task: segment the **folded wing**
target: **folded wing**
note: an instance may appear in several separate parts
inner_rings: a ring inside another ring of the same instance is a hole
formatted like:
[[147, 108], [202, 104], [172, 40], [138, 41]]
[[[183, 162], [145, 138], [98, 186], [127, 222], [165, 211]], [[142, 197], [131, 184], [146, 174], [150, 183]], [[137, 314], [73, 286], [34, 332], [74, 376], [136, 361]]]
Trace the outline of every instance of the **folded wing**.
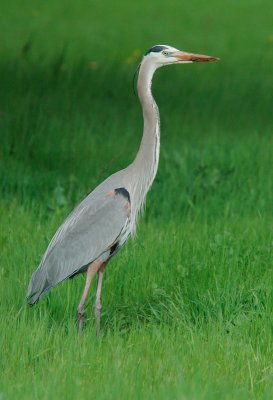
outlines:
[[84, 207], [79, 207], [74, 210], [58, 230], [51, 241], [45, 254], [39, 266], [32, 276], [28, 289], [27, 297], [29, 305], [37, 302], [42, 295], [62, 281], [79, 272], [84, 271], [89, 264], [100, 257], [105, 261], [109, 256], [111, 251], [111, 247], [117, 243], [124, 229], [128, 224], [130, 216], [130, 196], [127, 190], [123, 188], [118, 188], [106, 194], [102, 194], [96, 201], [91, 201], [90, 204], [85, 203]]

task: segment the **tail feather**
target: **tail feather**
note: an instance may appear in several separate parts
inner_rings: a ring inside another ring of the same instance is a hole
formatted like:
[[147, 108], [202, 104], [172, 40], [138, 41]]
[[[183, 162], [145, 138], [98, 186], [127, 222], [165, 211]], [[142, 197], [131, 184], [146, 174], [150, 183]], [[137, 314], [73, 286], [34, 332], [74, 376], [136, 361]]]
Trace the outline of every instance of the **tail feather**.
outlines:
[[40, 297], [48, 291], [51, 287], [51, 286], [47, 279], [47, 275], [45, 269], [40, 266], [33, 274], [27, 290], [27, 301], [30, 306], [33, 305], [39, 301]]

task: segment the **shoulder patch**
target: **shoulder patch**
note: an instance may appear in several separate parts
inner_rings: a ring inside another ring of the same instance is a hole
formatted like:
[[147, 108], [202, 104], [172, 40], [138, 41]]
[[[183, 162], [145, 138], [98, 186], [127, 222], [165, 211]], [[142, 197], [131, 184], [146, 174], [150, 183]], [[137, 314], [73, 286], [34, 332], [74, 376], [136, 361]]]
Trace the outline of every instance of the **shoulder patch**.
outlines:
[[121, 188], [116, 188], [115, 190], [115, 194], [119, 194], [126, 198], [130, 203], [130, 195], [128, 191], [124, 188], [123, 187]]

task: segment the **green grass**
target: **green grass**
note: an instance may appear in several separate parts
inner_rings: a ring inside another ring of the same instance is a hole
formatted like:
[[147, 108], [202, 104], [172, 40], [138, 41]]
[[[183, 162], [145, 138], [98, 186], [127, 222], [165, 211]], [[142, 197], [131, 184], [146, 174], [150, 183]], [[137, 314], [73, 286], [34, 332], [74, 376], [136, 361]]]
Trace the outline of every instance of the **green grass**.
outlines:
[[[194, 0], [190, 2], [121, 2], [113, 9], [113, 2], [29, 1], [23, 3], [2, 1], [0, 19], [2, 38], [0, 45], [0, 298], [1, 355], [0, 360], [0, 399], [189, 399], [273, 399], [273, 360], [272, 169], [272, 90], [273, 38], [271, 1], [243, 0], [226, 2]], [[69, 280], [53, 290], [35, 308], [27, 309], [25, 302], [25, 292], [30, 278], [57, 227], [80, 200], [105, 177], [131, 162], [138, 148], [142, 130], [141, 110], [132, 89], [132, 78], [141, 54], [152, 45], [163, 42], [186, 50], [219, 56], [221, 63], [175, 66], [158, 71], [154, 80], [154, 93], [160, 109], [162, 122], [161, 157], [158, 175], [147, 200], [146, 210], [140, 221], [137, 235], [108, 266], [103, 289], [102, 337], [96, 338], [93, 317], [94, 286], [88, 304], [89, 321], [82, 338], [77, 335], [75, 313], [84, 283], [84, 276]]]

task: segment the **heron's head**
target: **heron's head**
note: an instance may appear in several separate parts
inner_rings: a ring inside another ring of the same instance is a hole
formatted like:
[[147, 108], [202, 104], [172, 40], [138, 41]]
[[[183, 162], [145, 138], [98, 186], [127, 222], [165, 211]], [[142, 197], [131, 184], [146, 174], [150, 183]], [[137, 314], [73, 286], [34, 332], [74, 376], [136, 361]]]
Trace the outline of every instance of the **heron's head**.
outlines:
[[176, 64], [180, 64], [196, 62], [216, 61], [220, 59], [215, 57], [205, 55], [190, 53], [182, 51], [167, 45], [157, 45], [154, 46], [146, 52], [143, 58], [143, 61], [146, 60], [154, 63], [155, 67], [158, 68], [165, 65]]

